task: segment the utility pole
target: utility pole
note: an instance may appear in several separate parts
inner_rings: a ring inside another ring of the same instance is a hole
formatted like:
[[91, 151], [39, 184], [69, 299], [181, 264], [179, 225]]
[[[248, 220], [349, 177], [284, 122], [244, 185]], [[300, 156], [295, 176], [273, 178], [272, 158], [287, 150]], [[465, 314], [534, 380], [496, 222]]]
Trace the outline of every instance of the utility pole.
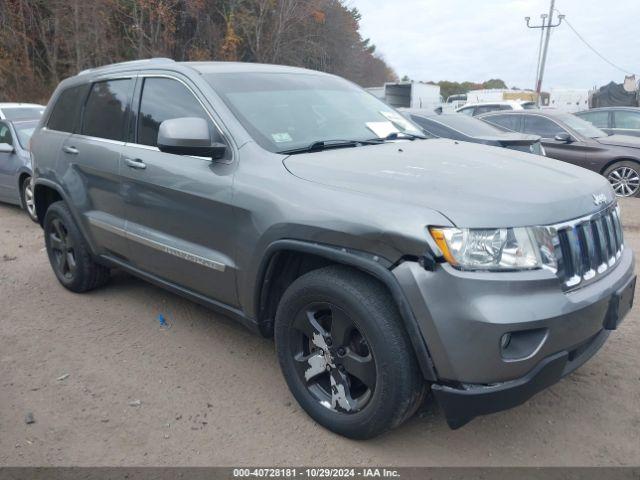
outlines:
[[[538, 55], [538, 66], [536, 80], [536, 89], [538, 106], [539, 104], [540, 106], [542, 81], [543, 80], [546, 61], [550, 37], [551, 29], [560, 25], [565, 16], [560, 14], [558, 16], [558, 21], [555, 25], [553, 22], [553, 16], [555, 9], [555, 0], [551, 0], [550, 4], [549, 15], [543, 14], [541, 15], [542, 21], [542, 25], [530, 25], [530, 17], [524, 17], [528, 28], [537, 28], [541, 29], [540, 43]], [[546, 28], [546, 36], [544, 40], [544, 48], [542, 45], [543, 37], [545, 33]]]

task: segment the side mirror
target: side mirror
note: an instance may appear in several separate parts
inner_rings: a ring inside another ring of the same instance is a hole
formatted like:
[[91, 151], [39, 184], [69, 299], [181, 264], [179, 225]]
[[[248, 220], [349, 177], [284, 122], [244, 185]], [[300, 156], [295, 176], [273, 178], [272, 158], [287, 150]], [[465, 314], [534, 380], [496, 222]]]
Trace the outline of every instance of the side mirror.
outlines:
[[571, 135], [566, 132], [561, 132], [557, 134], [554, 137], [556, 141], [557, 141], [565, 143], [569, 143], [573, 142], [573, 137], [572, 139]]
[[226, 152], [226, 145], [221, 143], [212, 143], [208, 122], [202, 118], [194, 117], [185, 117], [166, 120], [161, 123], [158, 132], [157, 145], [160, 151], [180, 155], [184, 155], [210, 157], [213, 159], [218, 159], [223, 158]]
[[13, 146], [9, 144], [5, 143], [0, 143], [0, 153], [13, 153], [15, 150]]

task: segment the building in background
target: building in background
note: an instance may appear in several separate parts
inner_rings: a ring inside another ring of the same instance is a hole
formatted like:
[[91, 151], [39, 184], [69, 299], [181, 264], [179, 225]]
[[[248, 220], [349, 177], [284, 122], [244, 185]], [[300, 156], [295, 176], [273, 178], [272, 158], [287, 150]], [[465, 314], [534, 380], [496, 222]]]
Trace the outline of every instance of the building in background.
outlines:
[[589, 104], [590, 90], [586, 88], [551, 88], [549, 95], [548, 102], [543, 102], [543, 107], [547, 107], [570, 113], [580, 111], [589, 108]]

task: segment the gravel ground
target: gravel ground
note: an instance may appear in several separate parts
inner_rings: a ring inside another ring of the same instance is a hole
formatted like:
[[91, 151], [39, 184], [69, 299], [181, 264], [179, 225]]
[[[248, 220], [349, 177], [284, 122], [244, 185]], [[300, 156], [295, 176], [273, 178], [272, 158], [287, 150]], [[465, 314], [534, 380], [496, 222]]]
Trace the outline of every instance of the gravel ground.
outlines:
[[[638, 305], [595, 357], [575, 373], [516, 409], [476, 419], [460, 430], [450, 431], [436, 405], [427, 401], [420, 414], [395, 431], [369, 442], [356, 442], [341, 438], [319, 427], [297, 406], [280, 375], [272, 341], [254, 336], [236, 323], [179, 297], [124, 274], [116, 274], [107, 288], [79, 296], [60, 287], [48, 265], [41, 230], [18, 209], [0, 204], [0, 465], [287, 465], [571, 465], [640, 465], [640, 309]], [[640, 200], [622, 201], [627, 246], [640, 253]], [[158, 314], [167, 318], [168, 328], [159, 327]], [[26, 424], [26, 415], [32, 414], [34, 423]]]

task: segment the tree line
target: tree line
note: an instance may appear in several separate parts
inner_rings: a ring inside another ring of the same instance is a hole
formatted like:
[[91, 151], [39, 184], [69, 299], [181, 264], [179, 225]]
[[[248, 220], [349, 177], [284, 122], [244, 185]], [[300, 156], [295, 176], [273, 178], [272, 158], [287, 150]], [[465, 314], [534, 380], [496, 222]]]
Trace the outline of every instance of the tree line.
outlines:
[[375, 86], [397, 79], [395, 73], [375, 51], [375, 46], [359, 32], [360, 13], [340, 0], [1, 0], [0, 5], [0, 101], [30, 101], [45, 102], [59, 81], [84, 69], [115, 62], [152, 57], [169, 57], [179, 61], [217, 60], [271, 63], [299, 66], [337, 74], [364, 86]]

